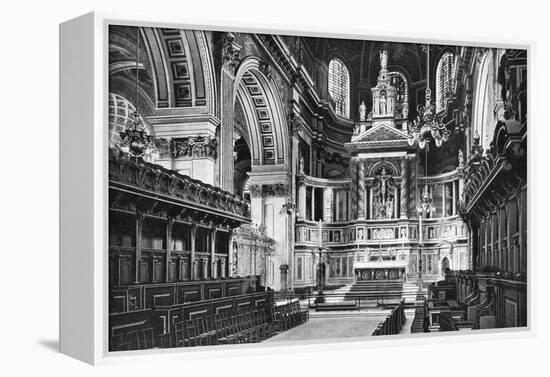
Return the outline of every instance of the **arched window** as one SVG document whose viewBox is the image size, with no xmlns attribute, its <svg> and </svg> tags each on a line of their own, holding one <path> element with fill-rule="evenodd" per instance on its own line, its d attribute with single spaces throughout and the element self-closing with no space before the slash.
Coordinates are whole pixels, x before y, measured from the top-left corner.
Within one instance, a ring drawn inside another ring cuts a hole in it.
<svg viewBox="0 0 550 377">
<path fill-rule="evenodd" d="M 348 70 L 341 60 L 337 59 L 332 59 L 329 64 L 328 83 L 328 91 L 335 103 L 335 109 L 337 114 L 344 117 L 349 118 L 350 108 L 350 78 Z"/>
<path fill-rule="evenodd" d="M 390 79 L 390 83 L 396 90 L 396 113 L 400 115 L 405 119 L 408 115 L 408 85 L 406 77 L 402 73 L 398 72 L 389 72 Z"/>
<path fill-rule="evenodd" d="M 454 83 L 455 66 L 454 63 L 454 56 L 451 52 L 446 52 L 441 58 L 437 66 L 436 77 L 436 111 L 438 112 L 443 110 L 445 106 L 446 102 L 452 95 Z"/>
</svg>

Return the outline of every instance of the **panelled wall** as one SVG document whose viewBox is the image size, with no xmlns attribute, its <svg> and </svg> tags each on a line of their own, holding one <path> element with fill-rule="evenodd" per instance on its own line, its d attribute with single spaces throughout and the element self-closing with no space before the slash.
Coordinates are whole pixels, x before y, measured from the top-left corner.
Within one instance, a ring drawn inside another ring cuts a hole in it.
<svg viewBox="0 0 550 377">
<path fill-rule="evenodd" d="M 480 220 L 478 236 L 479 254 L 477 260 L 477 264 L 481 269 L 491 267 L 495 269 L 517 273 L 527 273 L 527 189 L 525 185 L 521 190 L 513 194 L 505 200 L 503 204 L 489 214 Z"/>
</svg>

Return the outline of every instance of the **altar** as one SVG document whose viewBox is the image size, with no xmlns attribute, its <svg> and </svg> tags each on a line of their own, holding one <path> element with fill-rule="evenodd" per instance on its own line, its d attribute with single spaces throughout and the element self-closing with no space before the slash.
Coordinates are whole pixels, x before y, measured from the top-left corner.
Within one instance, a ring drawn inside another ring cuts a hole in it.
<svg viewBox="0 0 550 377">
<path fill-rule="evenodd" d="M 354 275 L 356 281 L 381 280 L 392 280 L 405 281 L 406 277 L 407 260 L 390 260 L 379 259 L 381 260 L 369 261 L 359 261 L 354 263 Z"/>
</svg>

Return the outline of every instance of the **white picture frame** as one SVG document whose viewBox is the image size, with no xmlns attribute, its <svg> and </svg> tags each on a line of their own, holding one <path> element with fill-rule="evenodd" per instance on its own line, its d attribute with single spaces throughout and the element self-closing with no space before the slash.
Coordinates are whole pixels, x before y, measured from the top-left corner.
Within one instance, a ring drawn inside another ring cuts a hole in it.
<svg viewBox="0 0 550 377">
<path fill-rule="evenodd" d="M 528 290 L 528 328 L 481 330 L 467 337 L 459 337 L 448 334 L 425 336 L 404 336 L 397 339 L 334 339 L 329 342 L 301 341 L 267 345 L 257 344 L 235 346 L 230 349 L 164 349 L 121 353 L 109 352 L 107 339 L 108 299 L 107 185 L 108 181 L 107 118 L 106 104 L 108 100 L 108 25 L 131 25 L 193 29 L 290 34 L 358 39 L 385 40 L 515 48 L 527 49 L 530 73 L 534 48 L 534 41 L 498 41 L 481 38 L 474 41 L 468 39 L 438 40 L 430 36 L 408 33 L 387 35 L 371 31 L 351 30 L 324 31 L 319 28 L 265 28 L 253 25 L 198 23 L 194 21 L 155 17 L 150 19 L 94 12 L 60 24 L 60 352 L 91 364 L 127 363 L 143 358 L 158 360 L 180 360 L 184 358 L 204 358 L 237 355 L 259 355 L 271 352 L 290 353 L 297 349 L 309 349 L 313 346 L 318 350 L 341 349 L 360 346 L 367 348 L 383 344 L 470 341 L 483 338 L 504 339 L 511 337 L 533 336 L 535 323 L 531 289 Z M 533 266 L 534 254 L 531 249 L 528 255 L 528 283 L 531 288 L 536 278 Z M 529 92 L 529 112 L 532 113 L 532 93 Z M 532 186 L 528 184 L 528 197 L 530 202 Z M 533 211 L 528 211 L 529 221 L 532 221 Z M 529 245 L 533 235 L 528 232 Z M 534 81 L 530 75 L 529 84 Z M 530 170 L 527 179 L 531 181 Z"/>
</svg>

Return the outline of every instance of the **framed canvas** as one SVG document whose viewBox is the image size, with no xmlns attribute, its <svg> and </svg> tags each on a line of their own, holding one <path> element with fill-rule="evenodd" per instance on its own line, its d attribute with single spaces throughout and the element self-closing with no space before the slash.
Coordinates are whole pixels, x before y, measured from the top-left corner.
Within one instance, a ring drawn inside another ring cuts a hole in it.
<svg viewBox="0 0 550 377">
<path fill-rule="evenodd" d="M 183 358 L 198 350 L 213 356 L 221 352 L 247 352 L 308 345 L 360 342 L 363 346 L 389 337 L 395 342 L 435 338 L 450 341 L 453 334 L 468 337 L 498 333 L 529 333 L 532 329 L 530 304 L 531 258 L 528 248 L 528 136 L 530 43 L 490 41 L 437 41 L 418 36 L 342 34 L 320 30 L 267 30 L 124 17 L 92 13 L 62 24 L 60 36 L 61 148 L 60 348 L 65 353 L 93 364 L 164 355 Z"/>
</svg>

